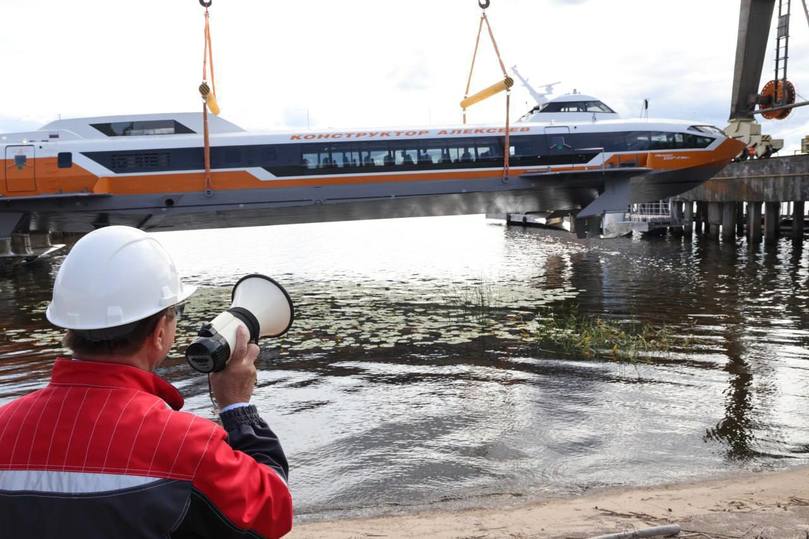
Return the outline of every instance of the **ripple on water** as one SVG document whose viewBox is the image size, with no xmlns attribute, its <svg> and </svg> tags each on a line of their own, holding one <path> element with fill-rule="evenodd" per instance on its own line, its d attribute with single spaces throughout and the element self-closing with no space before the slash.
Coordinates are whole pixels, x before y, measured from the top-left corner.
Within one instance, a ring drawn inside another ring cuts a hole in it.
<svg viewBox="0 0 809 539">
<path fill-rule="evenodd" d="M 189 372 L 180 353 L 201 323 L 229 305 L 231 284 L 244 272 L 267 272 L 287 287 L 296 304 L 296 323 L 284 338 L 263 341 L 255 402 L 282 440 L 292 465 L 291 483 L 299 513 L 309 517 L 337 512 L 369 514 L 438 502 L 490 503 L 499 497 L 560 495 L 609 485 L 637 485 L 704 476 L 741 467 L 783 466 L 806 461 L 809 454 L 808 404 L 809 254 L 783 241 L 772 251 L 707 242 L 700 239 L 585 241 L 555 232 L 487 226 L 481 216 L 273 227 L 159 234 L 183 273 L 199 286 L 178 328 L 178 347 L 160 371 L 185 394 L 187 410 L 213 418 L 206 377 Z M 58 260 L 0 276 L 0 404 L 46 384 L 54 356 L 62 353 L 61 336 L 43 318 Z M 669 352 L 641 355 L 637 363 L 624 364 L 571 357 L 538 345 L 534 338 L 548 313 L 571 308 L 584 316 L 670 327 L 681 344 Z M 210 245 L 228 245 L 228 256 L 209 257 Z"/>
</svg>

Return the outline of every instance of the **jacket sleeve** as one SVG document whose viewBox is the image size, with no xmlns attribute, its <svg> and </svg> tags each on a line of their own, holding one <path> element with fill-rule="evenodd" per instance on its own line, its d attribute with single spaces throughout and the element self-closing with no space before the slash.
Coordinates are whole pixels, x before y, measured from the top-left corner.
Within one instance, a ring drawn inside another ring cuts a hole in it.
<svg viewBox="0 0 809 539">
<path fill-rule="evenodd" d="M 291 495 L 286 484 L 288 465 L 282 448 L 277 437 L 258 414 L 254 405 L 229 411 L 220 416 L 226 432 L 217 427 L 208 443 L 208 448 L 195 474 L 189 508 L 183 521 L 171 537 L 252 538 L 279 538 L 291 530 L 293 509 Z"/>
<path fill-rule="evenodd" d="M 237 408 L 221 414 L 222 423 L 228 434 L 228 443 L 233 449 L 241 451 L 249 455 L 258 462 L 266 465 L 273 469 L 286 483 L 288 479 L 288 463 L 278 438 L 258 414 L 256 407 L 252 406 Z"/>
</svg>

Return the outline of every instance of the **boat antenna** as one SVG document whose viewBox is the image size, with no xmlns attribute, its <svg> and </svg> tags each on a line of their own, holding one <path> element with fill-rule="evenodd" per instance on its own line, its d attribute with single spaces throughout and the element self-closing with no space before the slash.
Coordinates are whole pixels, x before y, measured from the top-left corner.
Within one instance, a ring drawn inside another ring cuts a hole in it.
<svg viewBox="0 0 809 539">
<path fill-rule="evenodd" d="M 481 10 L 481 17 L 464 98 L 460 104 L 463 111 L 463 124 L 467 123 L 466 109 L 471 106 L 497 94 L 506 91 L 506 109 L 504 155 L 504 173 L 503 180 L 507 182 L 509 171 L 510 141 L 510 129 L 509 120 L 511 89 L 515 81 L 509 76 L 502 58 L 490 24 L 486 15 L 485 11 L 490 5 L 490 0 L 477 0 Z M 469 94 L 484 23 L 486 26 L 503 75 L 503 80 L 492 85 L 471 96 Z"/>
<path fill-rule="evenodd" d="M 642 104 L 642 108 L 640 117 L 643 118 L 648 119 L 649 102 L 649 98 L 645 98 Z"/>
<path fill-rule="evenodd" d="M 213 58 L 208 8 L 212 5 L 212 0 L 199 0 L 200 5 L 205 8 L 204 43 L 202 82 L 199 87 L 199 91 L 202 98 L 203 126 L 203 135 L 204 149 L 203 156 L 205 172 L 205 196 L 212 196 L 213 192 L 211 173 L 211 157 L 208 120 L 208 111 L 217 116 L 220 112 L 220 108 L 216 99 L 216 93 Z M 208 85 L 207 68 L 210 62 L 210 86 Z"/>
<path fill-rule="evenodd" d="M 544 91 L 538 91 L 534 86 L 530 84 L 528 79 L 523 76 L 518 70 L 516 65 L 511 67 L 512 73 L 516 76 L 531 95 L 537 105 L 542 105 L 548 101 L 547 97 L 553 93 L 553 87 L 561 83 L 562 82 L 557 82 L 541 85 L 539 87 L 544 89 Z"/>
</svg>

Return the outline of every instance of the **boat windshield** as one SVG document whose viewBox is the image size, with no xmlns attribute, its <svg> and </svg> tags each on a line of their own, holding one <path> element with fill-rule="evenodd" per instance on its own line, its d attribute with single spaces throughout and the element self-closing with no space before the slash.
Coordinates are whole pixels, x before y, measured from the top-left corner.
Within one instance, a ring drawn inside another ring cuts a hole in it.
<svg viewBox="0 0 809 539">
<path fill-rule="evenodd" d="M 726 134 L 722 130 L 717 127 L 710 125 L 697 125 L 693 126 L 690 126 L 689 129 L 693 130 L 707 134 L 716 136 L 717 135 L 723 136 Z"/>
<path fill-rule="evenodd" d="M 577 112 L 584 113 L 614 113 L 616 112 L 600 101 L 587 101 L 565 102 L 552 101 L 543 105 L 539 111 L 541 113 Z"/>
</svg>

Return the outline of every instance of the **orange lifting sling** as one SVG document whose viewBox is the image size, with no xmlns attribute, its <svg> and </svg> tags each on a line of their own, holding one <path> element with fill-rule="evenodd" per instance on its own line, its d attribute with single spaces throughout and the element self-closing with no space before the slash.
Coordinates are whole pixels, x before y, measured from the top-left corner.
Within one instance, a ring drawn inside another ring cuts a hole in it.
<svg viewBox="0 0 809 539">
<path fill-rule="evenodd" d="M 490 0 L 477 0 L 482 10 L 481 18 L 465 93 L 464 98 L 460 104 L 463 110 L 463 124 L 467 123 L 466 109 L 471 106 L 480 102 L 501 92 L 506 90 L 506 109 L 504 155 L 504 179 L 508 179 L 509 171 L 510 145 L 510 90 L 514 83 L 513 79 L 509 77 L 499 51 L 492 29 L 485 12 L 490 5 Z M 482 90 L 471 96 L 469 94 L 482 31 L 484 22 L 486 26 L 504 77 L 502 80 Z"/>
<path fill-rule="evenodd" d="M 208 110 L 216 116 L 221 112 L 216 99 L 216 95 L 213 58 L 209 20 L 209 15 L 208 8 L 212 5 L 212 0 L 198 0 L 205 9 L 204 46 L 202 80 L 199 89 L 203 102 L 203 127 L 204 149 L 205 187 L 205 193 L 210 196 L 213 191 L 211 175 L 211 167 L 209 133 L 208 122 Z M 210 87 L 207 82 L 207 66 L 210 61 L 211 81 Z"/>
</svg>

